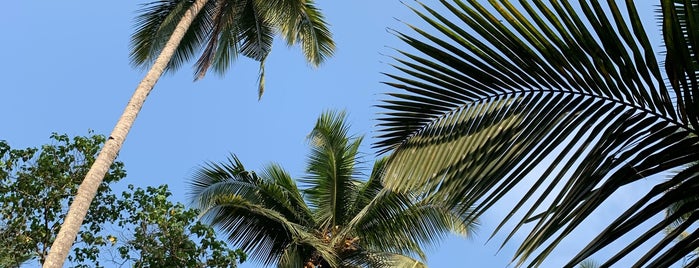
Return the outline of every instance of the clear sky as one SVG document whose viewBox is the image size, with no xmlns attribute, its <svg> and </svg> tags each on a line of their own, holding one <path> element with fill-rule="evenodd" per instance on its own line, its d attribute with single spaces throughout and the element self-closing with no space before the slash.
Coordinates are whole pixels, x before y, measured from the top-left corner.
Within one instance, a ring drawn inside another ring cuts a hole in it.
<svg viewBox="0 0 699 268">
<path fill-rule="evenodd" d="M 396 55 L 391 48 L 406 48 L 386 28 L 406 29 L 398 20 L 419 24 L 417 18 L 398 0 L 317 1 L 331 26 L 337 46 L 337 54 L 318 69 L 311 68 L 304 61 L 298 48 L 288 48 L 281 42 L 276 42 L 266 65 L 266 93 L 260 102 L 256 93 L 257 64 L 244 58 L 235 63 L 226 77 L 212 75 L 193 83 L 191 63 L 176 73 L 162 78 L 147 101 L 119 156 L 119 160 L 125 162 L 128 176 L 115 190 L 119 193 L 127 183 L 142 187 L 169 184 L 177 201 L 185 202 L 186 182 L 193 169 L 207 161 L 222 161 L 230 153 L 236 153 L 248 169 L 256 170 L 271 162 L 279 163 L 295 177 L 303 176 L 307 151 L 306 137 L 320 112 L 330 109 L 346 109 L 354 134 L 366 136 L 364 150 L 370 163 L 375 158 L 370 146 L 373 140 L 378 109 L 374 107 L 390 88 L 379 83 L 385 79 L 380 72 L 391 72 L 389 55 Z M 2 30 L 0 49 L 2 87 L 0 137 L 16 148 L 39 145 L 47 142 L 51 132 L 86 135 L 89 130 L 108 135 L 144 72 L 130 67 L 128 59 L 128 44 L 135 12 L 144 1 L 9 1 L 0 19 Z M 499 252 L 500 236 L 485 244 L 503 211 L 496 211 L 481 218 L 482 226 L 472 239 L 451 238 L 429 252 L 430 267 L 507 267 L 519 239 Z M 585 225 L 591 227 L 576 233 L 554 254 L 545 267 L 557 267 L 578 248 L 581 237 L 586 243 L 605 222 L 604 211 Z M 639 1 L 649 28 L 655 27 L 649 1 Z M 609 204 L 609 211 L 619 209 L 624 202 L 623 195 Z M 426 1 L 434 6 L 437 1 Z"/>
</svg>

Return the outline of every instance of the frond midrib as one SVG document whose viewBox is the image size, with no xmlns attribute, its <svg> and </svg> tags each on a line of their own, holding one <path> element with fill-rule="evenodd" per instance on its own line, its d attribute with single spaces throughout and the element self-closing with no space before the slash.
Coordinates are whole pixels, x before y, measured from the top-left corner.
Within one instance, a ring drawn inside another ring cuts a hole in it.
<svg viewBox="0 0 699 268">
<path fill-rule="evenodd" d="M 577 91 L 570 91 L 551 89 L 523 89 L 506 92 L 496 93 L 478 98 L 453 107 L 440 115 L 432 117 L 430 121 L 402 138 L 401 143 L 390 145 L 376 146 L 380 149 L 379 154 L 381 154 L 399 148 L 411 139 L 426 129 L 457 111 L 467 106 L 478 103 L 487 102 L 494 98 L 508 97 L 514 95 L 521 95 L 537 93 L 567 94 L 584 97 L 598 99 L 626 107 L 625 110 L 636 110 L 649 115 L 668 122 L 675 125 L 688 132 L 699 135 L 699 132 L 695 131 L 688 122 L 682 121 L 678 118 L 671 117 L 647 106 L 643 106 L 633 102 L 627 102 L 616 98 Z M 389 110 L 396 110 L 390 107 Z"/>
</svg>

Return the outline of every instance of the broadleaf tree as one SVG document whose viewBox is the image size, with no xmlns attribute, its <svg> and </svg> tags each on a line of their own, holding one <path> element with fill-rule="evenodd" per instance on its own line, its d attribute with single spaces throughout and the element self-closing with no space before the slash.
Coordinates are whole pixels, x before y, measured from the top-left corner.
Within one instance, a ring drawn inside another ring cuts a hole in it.
<svg viewBox="0 0 699 268">
<path fill-rule="evenodd" d="M 212 227 L 198 220 L 199 210 L 187 208 L 181 202 L 173 203 L 170 199 L 172 194 L 166 185 L 154 187 L 139 188 L 129 184 L 128 191 L 123 192 L 120 198 L 116 202 L 116 211 L 120 211 L 120 217 L 114 222 L 120 231 L 106 236 L 110 246 L 102 249 L 110 254 L 102 253 L 103 258 L 113 255 L 110 261 L 121 265 L 128 264 L 133 267 L 235 267 L 238 262 L 245 262 L 246 254 L 240 249 L 230 249 L 227 243 L 219 239 Z M 112 254 L 115 249 L 118 254 Z"/>
<path fill-rule="evenodd" d="M 97 193 L 98 200 L 89 210 L 84 224 L 78 234 L 76 245 L 68 257 L 68 267 L 111 267 L 115 265 L 141 267 L 235 267 L 238 261 L 244 261 L 245 255 L 242 251 L 230 249 L 224 241 L 219 240 L 211 227 L 198 221 L 198 211 L 170 201 L 171 193 L 165 185 L 143 189 L 131 186 L 119 196 L 113 193 L 110 186 L 124 178 L 126 174 L 123 162 L 115 161 Z M 52 143 L 37 148 L 13 149 L 7 141 L 0 141 L 0 267 L 14 267 L 35 262 L 40 264 L 44 263 L 52 241 L 60 225 L 60 217 L 67 210 L 69 201 L 77 190 L 79 184 L 92 163 L 106 137 L 100 135 L 69 137 L 65 135 L 52 134 Z"/>
<path fill-rule="evenodd" d="M 699 216 L 699 202 L 677 202 L 699 193 L 699 166 L 683 169 L 668 180 L 658 178 L 699 159 L 699 0 L 658 0 L 660 24 L 650 16 L 641 17 L 637 11 L 638 1 L 512 1 L 441 0 L 433 3 L 417 2 L 410 7 L 424 23 L 420 26 L 407 24 L 407 31 L 395 32 L 396 36 L 411 48 L 396 51 L 394 67 L 386 83 L 394 88 L 382 104 L 379 140 L 375 145 L 383 152 L 391 152 L 386 175 L 387 187 L 399 191 L 414 191 L 474 207 L 473 217 L 478 217 L 498 203 L 509 207 L 513 211 L 502 216 L 502 223 L 495 228 L 495 233 L 507 232 L 503 244 L 513 240 L 517 232 L 526 235 L 515 254 L 516 265 L 539 266 L 572 231 L 583 229 L 585 219 L 602 208 L 604 202 L 630 185 L 649 185 L 646 191 L 636 193 L 628 206 L 611 217 L 609 226 L 593 236 L 566 266 L 574 266 L 622 238 L 627 244 L 604 260 L 594 257 L 605 268 L 625 258 L 639 266 L 666 267 L 691 254 L 699 245 L 699 233 L 695 227 Z M 662 34 L 664 47 L 653 47 L 648 34 Z M 662 231 L 680 218 L 686 219 L 669 234 Z M 664 210 L 673 204 L 681 204 L 675 213 L 662 217 Z M 640 234 L 628 235 L 631 229 L 640 230 Z M 689 266 L 699 265 L 695 258 Z"/>
<path fill-rule="evenodd" d="M 197 52 L 201 53 L 195 65 L 195 77 L 202 78 L 210 67 L 220 73 L 224 73 L 239 53 L 260 62 L 260 71 L 258 92 L 261 97 L 264 90 L 264 61 L 271 49 L 272 38 L 276 32 L 291 45 L 299 44 L 307 61 L 316 67 L 333 54 L 335 46 L 327 24 L 313 0 L 195 0 L 158 0 L 145 5 L 136 19 L 136 30 L 132 37 L 131 59 L 135 66 L 151 66 L 144 78 L 140 82 L 95 162 L 86 176 L 74 199 L 51 249 L 45 267 L 62 267 L 89 207 L 110 165 L 114 161 L 147 97 L 164 71 L 177 69 L 181 64 L 191 59 Z"/>
<path fill-rule="evenodd" d="M 52 134 L 52 143 L 36 148 L 12 149 L 7 141 L 0 141 L 0 229 L 0 243 L 3 248 L 0 252 L 0 259 L 7 260 L 3 266 L 15 267 L 24 262 L 35 259 L 40 263 L 44 263 L 61 222 L 61 216 L 65 214 L 70 200 L 75 193 L 80 182 L 94 160 L 94 156 L 105 140 L 104 136 L 95 135 L 70 138 L 66 135 Z M 111 167 L 100 186 L 97 195 L 99 200 L 87 214 L 86 219 L 76 243 L 78 249 L 69 256 L 69 261 L 83 262 L 89 261 L 99 265 L 98 255 L 88 253 L 98 251 L 100 246 L 104 245 L 104 239 L 99 235 L 103 230 L 103 223 L 115 220 L 117 216 L 110 204 L 117 199 L 108 186 L 122 179 L 126 176 L 123 163 L 116 161 Z"/>
</svg>

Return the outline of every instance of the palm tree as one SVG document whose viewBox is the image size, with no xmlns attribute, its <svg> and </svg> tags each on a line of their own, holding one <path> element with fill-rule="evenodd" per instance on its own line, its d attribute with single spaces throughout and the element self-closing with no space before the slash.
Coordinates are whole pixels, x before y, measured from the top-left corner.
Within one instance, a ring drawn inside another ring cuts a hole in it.
<svg viewBox="0 0 699 268">
<path fill-rule="evenodd" d="M 493 0 L 488 8 L 475 0 L 440 0 L 440 11 L 420 2 L 412 9 L 426 24 L 428 29 L 408 25 L 414 34 L 395 33 L 414 50 L 398 52 L 395 65 L 396 74 L 388 74 L 389 84 L 396 89 L 381 105 L 385 110 L 381 119 L 380 141 L 375 145 L 383 152 L 392 152 L 385 176 L 387 187 L 399 191 L 410 190 L 475 207 L 471 217 L 478 217 L 506 196 L 518 198 L 495 231 L 500 232 L 508 222 L 513 226 L 503 244 L 507 243 L 515 233 L 529 227 L 528 234 L 514 255 L 519 264 L 540 265 L 553 249 L 608 199 L 627 185 L 647 184 L 654 175 L 667 173 L 699 159 L 699 0 L 662 0 L 659 12 L 666 50 L 664 64 L 657 60 L 633 1 L 521 1 L 517 5 L 505 0 Z M 630 206 L 616 215 L 609 226 L 592 239 L 566 266 L 572 267 L 624 236 L 631 242 L 601 265 L 607 267 L 626 255 L 640 266 L 665 267 L 681 259 L 699 246 L 699 233 L 692 226 L 699 218 L 699 202 L 684 203 L 677 212 L 665 218 L 659 217 L 667 207 L 688 196 L 697 196 L 699 192 L 699 167 L 694 166 L 677 173 L 668 181 L 660 180 L 647 191 L 638 193 Z M 665 235 L 663 230 L 682 215 L 689 215 L 676 232 Z M 628 255 L 642 244 L 650 245 L 650 250 Z M 688 231 L 690 235 L 671 245 L 682 231 Z M 633 237 L 626 235 L 635 227 L 643 233 Z M 658 241 L 650 239 L 655 235 L 665 236 Z"/>
<path fill-rule="evenodd" d="M 307 175 L 299 181 L 307 187 L 300 189 L 290 175 L 278 165 L 270 165 L 259 173 L 247 171 L 237 157 L 233 156 L 223 163 L 211 163 L 196 172 L 192 182 L 192 202 L 202 211 L 202 216 L 227 235 L 230 242 L 240 245 L 250 258 L 268 265 L 276 264 L 281 267 L 426 267 L 415 256 L 425 259 L 421 247 L 438 241 L 451 231 L 466 236 L 476 223 L 464 221 L 469 211 L 459 206 L 443 206 L 434 199 L 416 199 L 414 195 L 397 193 L 385 189 L 381 181 L 386 161 L 378 160 L 367 180 L 359 180 L 359 147 L 362 139 L 347 136 L 348 127 L 344 122 L 344 113 L 328 113 L 321 115 L 309 137 L 311 150 L 308 160 Z"/>
<path fill-rule="evenodd" d="M 142 10 L 136 21 L 136 31 L 132 37 L 132 63 L 142 66 L 151 65 L 150 69 L 138 86 L 93 165 L 83 181 L 55 240 L 44 267 L 61 267 L 71 247 L 90 204 L 106 172 L 116 157 L 127 135 L 147 97 L 161 75 L 167 70 L 175 70 L 184 62 L 190 59 L 201 47 L 201 55 L 196 63 L 196 78 L 202 78 L 210 67 L 220 73 L 224 73 L 239 53 L 260 62 L 259 92 L 260 97 L 264 89 L 264 61 L 271 49 L 272 39 L 277 32 L 291 45 L 300 43 L 306 59 L 316 67 L 334 52 L 334 44 L 327 26 L 322 16 L 312 0 L 198 0 L 194 1 L 176 0 L 159 0 L 146 5 Z"/>
</svg>

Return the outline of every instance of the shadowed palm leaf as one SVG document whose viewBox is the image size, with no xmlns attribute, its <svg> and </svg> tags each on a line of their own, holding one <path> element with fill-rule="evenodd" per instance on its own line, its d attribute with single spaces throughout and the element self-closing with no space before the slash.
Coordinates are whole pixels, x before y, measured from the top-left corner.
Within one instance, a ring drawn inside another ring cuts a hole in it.
<svg viewBox="0 0 699 268">
<path fill-rule="evenodd" d="M 475 206 L 472 216 L 477 217 L 515 188 L 526 190 L 495 232 L 499 232 L 506 222 L 514 221 L 514 227 L 505 243 L 526 224 L 532 229 L 516 253 L 521 265 L 527 259 L 532 266 L 539 265 L 566 236 L 621 187 L 699 160 L 698 118 L 699 22 L 698 1 L 662 1 L 662 22 L 667 51 L 664 76 L 632 1 L 583 1 L 572 3 L 565 1 L 521 1 L 518 6 L 504 0 L 492 1 L 488 8 L 475 1 L 442 0 L 439 12 L 419 2 L 414 10 L 431 28 L 423 29 L 409 25 L 415 34 L 395 33 L 398 37 L 412 47 L 414 51 L 398 51 L 396 74 L 387 74 L 393 81 L 386 83 L 398 89 L 381 105 L 386 111 L 380 119 L 381 134 L 376 146 L 384 152 L 392 151 L 386 173 L 387 187 L 400 191 L 418 191 L 423 194 L 431 194 L 466 207 Z M 687 168 L 643 194 L 569 262 L 571 266 L 582 261 L 681 199 L 699 193 L 699 168 Z M 673 246 L 667 244 L 679 235 L 675 231 L 659 242 L 648 240 L 683 215 L 690 215 L 680 229 L 685 230 L 698 220 L 697 202 L 682 204 L 681 211 L 653 224 L 642 226 L 644 232 L 604 264 L 611 265 L 645 242 L 653 247 L 641 253 L 636 264 L 657 267 L 672 264 L 699 246 L 699 232 L 694 232 Z"/>
<path fill-rule="evenodd" d="M 422 246 L 437 242 L 450 232 L 466 236 L 475 224 L 467 221 L 469 210 L 407 195 L 385 190 L 381 181 L 385 163 L 384 159 L 377 161 L 368 180 L 360 180 L 358 150 L 362 139 L 348 136 L 344 113 L 325 113 L 319 119 L 309 138 L 311 149 L 308 161 L 307 175 L 302 181 L 309 187 L 300 190 L 288 173 L 274 164 L 260 174 L 245 170 L 241 162 L 234 156 L 225 163 L 212 163 L 201 168 L 195 175 L 192 182 L 192 200 L 203 212 L 203 216 L 225 233 L 233 243 L 239 244 L 251 257 L 267 265 L 276 263 L 278 267 L 304 267 L 308 263 L 325 267 L 423 267 L 422 262 L 415 260 L 414 255 L 425 261 Z"/>
</svg>

